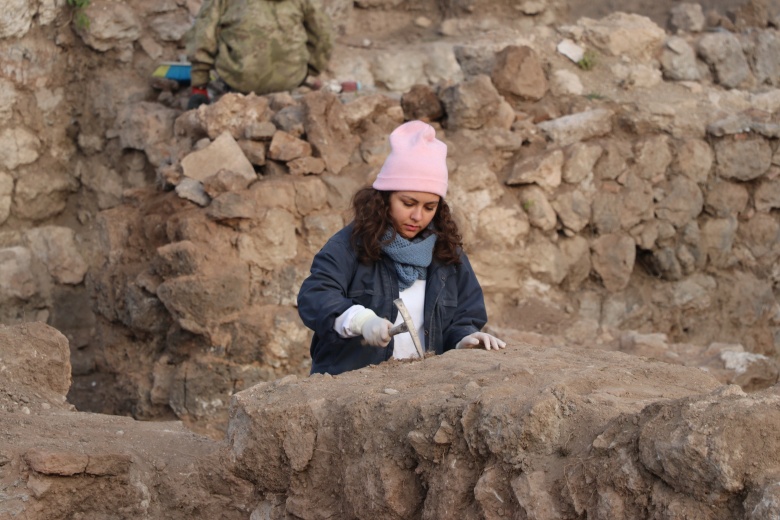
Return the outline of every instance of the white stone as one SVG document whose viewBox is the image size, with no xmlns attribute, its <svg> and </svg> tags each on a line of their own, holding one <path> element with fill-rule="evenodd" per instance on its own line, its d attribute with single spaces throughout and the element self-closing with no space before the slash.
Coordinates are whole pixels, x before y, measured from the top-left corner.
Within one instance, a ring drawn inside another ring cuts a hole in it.
<svg viewBox="0 0 780 520">
<path fill-rule="evenodd" d="M 746 352 L 724 351 L 719 354 L 724 363 L 725 368 L 735 371 L 736 374 L 741 374 L 746 372 L 751 364 L 760 361 L 765 361 L 769 359 L 761 354 L 757 354 Z"/>
<path fill-rule="evenodd" d="M 53 22 L 66 4 L 66 0 L 39 0 L 38 15 L 38 23 L 42 26 L 46 26 Z"/>
<path fill-rule="evenodd" d="M 21 38 L 29 31 L 35 11 L 32 7 L 33 3 L 28 0 L 0 0 L 0 10 L 3 14 L 0 17 L 0 39 L 11 38 Z"/>
<path fill-rule="evenodd" d="M 421 16 L 415 19 L 415 25 L 419 27 L 425 28 L 429 28 L 432 24 L 432 21 L 428 18 L 424 16 Z"/>
<path fill-rule="evenodd" d="M 567 70 L 561 69 L 553 72 L 550 83 L 552 93 L 557 96 L 570 95 L 579 96 L 583 94 L 584 88 L 579 76 L 575 73 Z"/>
<path fill-rule="evenodd" d="M 8 174 L 0 172 L 0 224 L 4 223 L 10 215 L 10 210 L 12 202 L 12 196 L 14 185 L 13 178 Z"/>
<path fill-rule="evenodd" d="M 546 8 L 545 2 L 529 0 L 520 5 L 519 8 L 522 13 L 531 16 L 540 14 L 544 12 Z"/>
<path fill-rule="evenodd" d="M 38 159 L 40 143 L 39 139 L 33 134 L 24 128 L 17 127 L 15 128 L 7 128 L 0 133 L 0 165 L 10 170 L 14 170 L 17 166 L 31 163 Z"/>
<path fill-rule="evenodd" d="M 56 282 L 62 284 L 76 285 L 82 282 L 87 271 L 88 267 L 78 250 L 74 231 L 69 228 L 57 226 L 44 226 L 31 229 L 25 234 L 32 252 L 46 267 L 49 273 Z"/>
<path fill-rule="evenodd" d="M 584 49 L 573 41 L 569 39 L 563 39 L 557 46 L 557 51 L 564 56 L 570 59 L 572 62 L 577 63 L 583 59 L 584 55 Z"/>
</svg>

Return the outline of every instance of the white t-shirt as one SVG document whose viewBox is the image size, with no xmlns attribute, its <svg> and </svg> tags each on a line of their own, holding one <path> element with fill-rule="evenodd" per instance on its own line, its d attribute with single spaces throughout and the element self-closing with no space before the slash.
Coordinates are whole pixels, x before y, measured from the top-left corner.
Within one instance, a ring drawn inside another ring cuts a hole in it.
<svg viewBox="0 0 780 520">
<path fill-rule="evenodd" d="M 400 296 L 408 310 L 419 336 L 423 332 L 424 309 L 426 281 L 417 279 L 412 286 L 400 292 Z M 362 332 L 350 330 L 349 326 L 354 315 L 366 308 L 361 305 L 354 305 L 337 318 L 334 325 L 334 329 L 340 337 L 347 338 L 359 336 Z M 417 352 L 410 334 L 406 332 L 395 336 L 393 356 L 396 359 L 418 358 Z M 403 318 L 399 312 L 394 325 L 402 324 Z"/>
</svg>

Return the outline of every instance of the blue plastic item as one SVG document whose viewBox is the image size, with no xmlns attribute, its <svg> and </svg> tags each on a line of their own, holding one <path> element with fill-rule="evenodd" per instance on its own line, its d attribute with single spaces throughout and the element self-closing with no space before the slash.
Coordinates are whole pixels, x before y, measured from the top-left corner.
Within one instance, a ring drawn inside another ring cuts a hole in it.
<svg viewBox="0 0 780 520">
<path fill-rule="evenodd" d="M 156 78 L 164 78 L 174 80 L 183 83 L 191 81 L 191 64 L 187 62 L 162 62 L 151 75 Z"/>
</svg>

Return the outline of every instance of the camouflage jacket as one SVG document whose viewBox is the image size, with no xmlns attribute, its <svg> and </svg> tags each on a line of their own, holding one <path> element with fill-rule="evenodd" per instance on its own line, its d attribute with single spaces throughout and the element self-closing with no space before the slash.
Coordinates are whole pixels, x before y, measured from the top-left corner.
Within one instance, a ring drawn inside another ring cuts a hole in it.
<svg viewBox="0 0 780 520">
<path fill-rule="evenodd" d="M 211 69 L 215 69 L 220 78 L 235 90 L 243 93 L 254 92 L 259 95 L 295 88 L 303 82 L 309 73 L 318 74 L 326 68 L 332 48 L 331 22 L 316 2 L 321 0 L 205 0 L 194 24 L 186 36 L 189 60 L 192 64 L 192 85 L 202 86 L 208 83 Z"/>
</svg>

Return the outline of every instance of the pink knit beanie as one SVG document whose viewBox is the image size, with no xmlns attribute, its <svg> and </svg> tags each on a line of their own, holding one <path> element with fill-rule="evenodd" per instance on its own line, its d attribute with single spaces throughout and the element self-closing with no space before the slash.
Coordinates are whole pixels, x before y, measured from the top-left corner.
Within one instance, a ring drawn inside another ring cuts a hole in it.
<svg viewBox="0 0 780 520">
<path fill-rule="evenodd" d="M 410 121 L 396 128 L 389 136 L 391 151 L 384 163 L 373 185 L 376 190 L 385 191 L 416 191 L 436 194 L 445 198 L 448 186 L 448 171 L 446 161 L 447 145 L 436 138 L 435 129 L 430 125 L 421 121 Z"/>
</svg>

